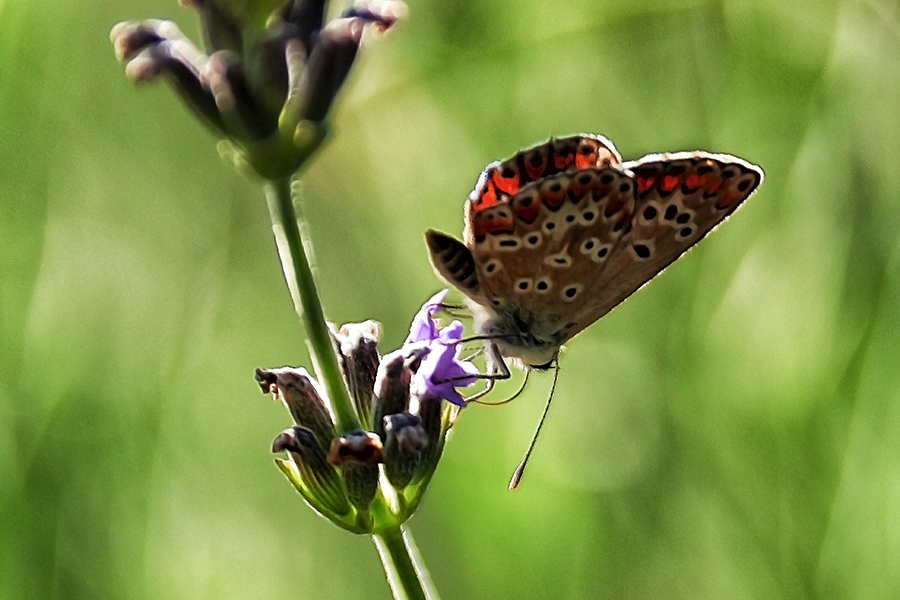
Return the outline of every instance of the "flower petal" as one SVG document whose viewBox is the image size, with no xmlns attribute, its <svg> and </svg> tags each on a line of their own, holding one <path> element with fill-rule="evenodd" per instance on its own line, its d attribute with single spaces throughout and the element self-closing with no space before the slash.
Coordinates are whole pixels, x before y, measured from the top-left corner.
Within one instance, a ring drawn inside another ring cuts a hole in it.
<svg viewBox="0 0 900 600">
<path fill-rule="evenodd" d="M 440 339 L 434 340 L 428 347 L 428 354 L 424 359 L 416 372 L 411 392 L 421 398 L 442 398 L 463 407 L 467 405 L 459 392 L 455 388 L 471 386 L 477 381 L 478 370 L 472 363 L 459 361 L 460 348 L 458 344 L 462 328 L 461 322 L 455 321 L 451 326 L 441 331 L 442 335 L 446 329 L 454 328 L 454 335 L 447 336 L 451 340 L 445 341 Z"/>
<path fill-rule="evenodd" d="M 450 344 L 454 346 L 461 340 L 464 328 L 462 324 L 459 320 L 454 320 L 447 326 L 441 329 L 437 337 L 438 340 L 445 345 Z"/>
<path fill-rule="evenodd" d="M 438 337 L 438 330 L 433 318 L 434 313 L 439 312 L 442 308 L 443 302 L 450 290 L 446 289 L 437 293 L 423 305 L 414 318 L 410 327 L 410 333 L 404 345 L 408 345 L 418 342 L 426 341 L 430 342 Z"/>
</svg>

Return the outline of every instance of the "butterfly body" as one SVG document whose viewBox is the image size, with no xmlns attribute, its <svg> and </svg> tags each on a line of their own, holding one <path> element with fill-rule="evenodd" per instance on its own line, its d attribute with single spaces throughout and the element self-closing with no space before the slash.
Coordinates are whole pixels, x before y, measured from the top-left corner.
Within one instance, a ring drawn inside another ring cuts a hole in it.
<svg viewBox="0 0 900 600">
<path fill-rule="evenodd" d="M 502 356 L 519 359 L 530 367 L 543 367 L 554 360 L 563 344 L 604 315 L 663 270 L 733 212 L 760 184 L 764 175 L 758 167 L 733 156 L 700 152 L 650 155 L 624 164 L 611 142 L 602 136 L 583 135 L 554 140 L 524 151 L 507 160 L 488 165 L 466 203 L 464 243 L 433 229 L 425 234 L 433 263 L 438 273 L 471 300 L 477 333 L 494 343 Z"/>
</svg>

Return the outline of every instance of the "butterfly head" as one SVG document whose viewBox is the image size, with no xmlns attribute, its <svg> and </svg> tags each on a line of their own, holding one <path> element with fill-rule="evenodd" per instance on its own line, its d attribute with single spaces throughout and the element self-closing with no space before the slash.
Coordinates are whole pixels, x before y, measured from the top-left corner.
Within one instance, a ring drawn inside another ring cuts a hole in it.
<svg viewBox="0 0 900 600">
<path fill-rule="evenodd" d="M 579 330 L 577 322 L 567 318 L 562 311 L 548 309 L 544 306 L 536 306 L 493 295 L 488 296 L 478 274 L 478 265 L 472 253 L 464 244 L 452 237 L 438 231 L 430 230 L 425 234 L 433 265 L 440 275 L 468 297 L 473 313 L 475 330 L 477 334 L 495 345 L 503 357 L 518 359 L 527 367 L 535 369 L 548 368 L 558 355 L 561 345 Z"/>
<path fill-rule="evenodd" d="M 476 331 L 496 346 L 503 357 L 518 359 L 527 368 L 538 370 L 548 369 L 557 357 L 563 340 L 569 338 L 568 333 L 574 326 L 558 328 L 555 324 L 559 321 L 555 316 L 544 313 L 533 313 L 518 305 L 487 306 L 472 302 Z"/>
</svg>

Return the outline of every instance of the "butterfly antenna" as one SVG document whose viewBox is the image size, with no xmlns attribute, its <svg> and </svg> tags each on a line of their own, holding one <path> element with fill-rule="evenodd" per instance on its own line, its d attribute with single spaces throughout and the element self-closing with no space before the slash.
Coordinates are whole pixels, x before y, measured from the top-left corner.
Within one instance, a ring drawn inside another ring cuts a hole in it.
<svg viewBox="0 0 900 600">
<path fill-rule="evenodd" d="M 559 374 L 559 363 L 557 359 L 554 371 L 554 375 L 550 391 L 550 394 L 539 422 L 527 451 L 514 473 L 509 484 L 509 489 L 513 490 L 517 488 L 522 478 L 529 459 L 531 455 L 548 413 L 554 394 Z"/>
</svg>

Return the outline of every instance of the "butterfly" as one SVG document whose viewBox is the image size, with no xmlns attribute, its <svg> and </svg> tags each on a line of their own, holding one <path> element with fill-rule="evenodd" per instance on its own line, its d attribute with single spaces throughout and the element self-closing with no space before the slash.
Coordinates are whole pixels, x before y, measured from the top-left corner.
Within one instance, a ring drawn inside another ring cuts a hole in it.
<svg viewBox="0 0 900 600">
<path fill-rule="evenodd" d="M 505 358 L 519 359 L 527 368 L 550 368 L 564 344 L 614 308 L 671 264 L 737 209 L 758 188 L 764 177 L 761 168 L 734 156 L 699 151 L 649 155 L 625 163 L 611 141 L 602 136 L 585 134 L 551 140 L 486 167 L 465 204 L 464 242 L 432 229 L 425 234 L 431 260 L 436 272 L 468 298 L 473 309 L 476 332 Z"/>
</svg>

